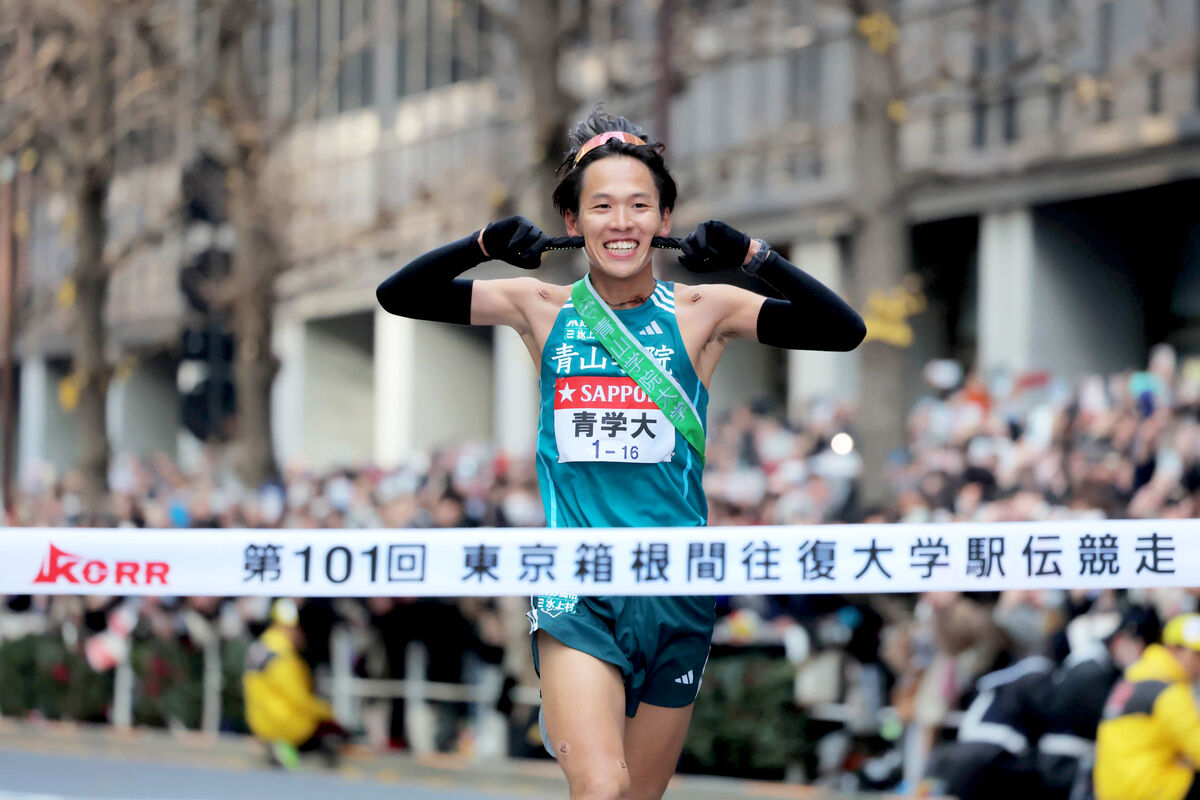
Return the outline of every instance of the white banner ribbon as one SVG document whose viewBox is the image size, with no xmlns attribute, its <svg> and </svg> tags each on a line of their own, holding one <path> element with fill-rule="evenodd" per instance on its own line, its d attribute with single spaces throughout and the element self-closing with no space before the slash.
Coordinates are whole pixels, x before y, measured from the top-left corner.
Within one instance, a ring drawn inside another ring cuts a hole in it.
<svg viewBox="0 0 1200 800">
<path fill-rule="evenodd" d="M 503 528 L 395 530 L 290 530 L 256 529 L 184 530 L 0 528 L 0 594 L 76 594 L 210 596 L 488 596 L 554 594 L 601 595 L 715 595 L 913 592 L 939 590 L 1086 589 L 1200 585 L 1200 520 L 1099 521 L 984 524 L 585 529 Z"/>
</svg>

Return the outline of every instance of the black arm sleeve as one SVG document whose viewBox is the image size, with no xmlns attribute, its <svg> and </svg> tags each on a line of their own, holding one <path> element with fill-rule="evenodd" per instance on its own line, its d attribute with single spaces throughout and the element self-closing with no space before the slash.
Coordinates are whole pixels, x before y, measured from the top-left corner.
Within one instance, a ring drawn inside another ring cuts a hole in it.
<svg viewBox="0 0 1200 800">
<path fill-rule="evenodd" d="M 472 280 L 456 279 L 460 274 L 488 260 L 478 243 L 478 231 L 470 236 L 451 243 L 420 256 L 385 280 L 377 289 L 376 294 L 380 306 L 390 313 L 416 319 L 470 325 Z"/>
<path fill-rule="evenodd" d="M 757 337 L 761 343 L 782 348 L 835 351 L 850 351 L 859 345 L 867 332 L 861 316 L 836 294 L 773 250 L 756 274 L 784 295 L 785 300 L 767 298 L 760 310 L 757 322 Z"/>
</svg>

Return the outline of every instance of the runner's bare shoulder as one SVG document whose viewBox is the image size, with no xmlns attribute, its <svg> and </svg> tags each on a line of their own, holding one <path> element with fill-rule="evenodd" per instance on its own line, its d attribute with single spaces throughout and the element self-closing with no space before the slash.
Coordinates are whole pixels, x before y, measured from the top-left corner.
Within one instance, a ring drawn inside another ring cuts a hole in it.
<svg viewBox="0 0 1200 800">
<path fill-rule="evenodd" d="M 755 329 L 758 311 L 765 297 L 733 285 L 718 283 L 695 285 L 676 283 L 674 290 L 677 314 L 681 327 L 689 332 L 696 331 L 701 341 L 706 342 L 712 338 L 725 339 L 752 336 Z"/>
<path fill-rule="evenodd" d="M 520 277 L 505 279 L 476 280 L 473 284 L 471 312 L 471 323 L 478 325 L 508 325 L 520 331 L 529 328 L 533 317 L 552 312 L 556 314 L 570 294 L 571 287 L 547 283 L 532 277 Z"/>
<path fill-rule="evenodd" d="M 689 285 L 676 282 L 673 290 L 677 306 L 694 307 L 721 304 L 727 304 L 735 293 L 730 291 L 737 288 L 726 284 L 717 283 L 696 285 Z"/>
</svg>

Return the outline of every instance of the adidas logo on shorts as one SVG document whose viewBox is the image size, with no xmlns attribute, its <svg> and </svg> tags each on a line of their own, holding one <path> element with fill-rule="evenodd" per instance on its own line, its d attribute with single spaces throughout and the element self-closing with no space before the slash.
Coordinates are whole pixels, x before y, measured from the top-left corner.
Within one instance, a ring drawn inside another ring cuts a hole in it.
<svg viewBox="0 0 1200 800">
<path fill-rule="evenodd" d="M 690 685 L 694 683 L 693 670 L 689 670 L 686 674 L 676 678 L 674 682 L 679 684 Z"/>
<path fill-rule="evenodd" d="M 639 335 L 660 335 L 664 333 L 663 331 L 656 321 L 652 321 L 651 323 L 639 331 Z"/>
</svg>

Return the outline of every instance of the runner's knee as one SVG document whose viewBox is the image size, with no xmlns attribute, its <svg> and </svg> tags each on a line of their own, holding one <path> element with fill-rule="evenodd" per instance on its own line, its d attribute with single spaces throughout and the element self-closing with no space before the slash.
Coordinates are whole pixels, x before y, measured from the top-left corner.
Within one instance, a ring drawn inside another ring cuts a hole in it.
<svg viewBox="0 0 1200 800">
<path fill-rule="evenodd" d="M 556 749 L 561 763 L 569 777 L 571 800 L 629 800 L 631 788 L 629 774 L 624 760 L 618 759 L 613 760 L 605 759 L 596 760 L 589 764 L 568 764 L 571 754 L 571 749 L 568 743 L 561 741 Z"/>
</svg>

